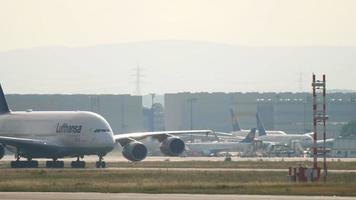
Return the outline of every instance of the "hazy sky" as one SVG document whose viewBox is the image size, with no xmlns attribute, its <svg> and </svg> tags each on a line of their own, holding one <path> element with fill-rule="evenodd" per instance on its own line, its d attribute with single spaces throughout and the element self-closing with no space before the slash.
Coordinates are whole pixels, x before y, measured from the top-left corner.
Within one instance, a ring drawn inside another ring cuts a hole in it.
<svg viewBox="0 0 356 200">
<path fill-rule="evenodd" d="M 135 41 L 171 39 L 200 40 L 222 43 L 255 46 L 349 46 L 356 46 L 356 1 L 350 0 L 0 0 L 0 51 L 18 48 L 59 45 L 64 46 L 89 46 L 106 43 L 110 44 Z"/>
<path fill-rule="evenodd" d="M 356 89 L 356 80 L 353 76 L 356 72 L 356 0 L 0 0 L 0 82 L 5 83 L 10 92 L 29 93 L 36 92 L 49 93 L 131 93 L 134 89 L 132 70 L 139 62 L 146 69 L 144 93 L 154 92 L 203 91 L 296 91 L 298 87 L 299 74 L 304 73 L 304 88 L 309 88 L 310 84 L 309 80 L 311 72 L 328 73 L 331 88 L 344 89 Z M 201 41 L 209 42 L 209 52 L 201 45 L 186 45 L 184 49 L 179 49 L 180 43 L 167 47 L 167 43 L 158 43 L 162 40 Z M 138 43 L 127 47 L 123 44 L 138 41 L 158 41 L 157 44 L 142 46 Z M 273 49 L 268 47 L 296 47 L 304 47 L 295 50 Z M 53 46 L 76 47 L 96 47 L 88 48 L 53 49 Z M 103 48 L 102 44 L 121 44 L 115 48 Z M 22 51 L 17 49 L 26 49 L 36 47 L 51 47 L 40 50 L 34 49 Z M 215 43 L 228 46 L 214 47 Z M 321 47 L 338 47 L 330 50 Z M 195 76 L 204 71 L 204 76 Z M 272 51 L 266 55 L 265 50 Z"/>
</svg>

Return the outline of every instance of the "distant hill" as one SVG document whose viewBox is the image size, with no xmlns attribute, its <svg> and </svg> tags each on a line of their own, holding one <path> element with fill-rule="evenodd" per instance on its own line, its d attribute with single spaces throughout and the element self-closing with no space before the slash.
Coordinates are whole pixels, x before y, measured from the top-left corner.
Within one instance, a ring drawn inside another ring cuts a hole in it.
<svg viewBox="0 0 356 200">
<path fill-rule="evenodd" d="M 141 88 L 144 95 L 151 92 L 160 93 L 190 91 L 196 92 L 203 91 L 220 91 L 224 92 L 237 91 L 298 91 L 300 87 L 299 80 L 302 72 L 302 88 L 305 92 L 310 90 L 310 81 L 312 72 L 327 74 L 328 88 L 344 88 L 348 90 L 355 90 L 356 82 L 356 47 L 247 47 L 196 41 L 147 41 L 107 45 L 102 45 L 83 48 L 47 47 L 28 49 L 21 49 L 5 52 L 0 52 L 0 81 L 5 85 L 5 90 L 11 93 L 131 93 L 135 90 L 134 80 L 135 68 L 138 64 L 143 68 L 142 72 L 143 76 Z"/>
</svg>

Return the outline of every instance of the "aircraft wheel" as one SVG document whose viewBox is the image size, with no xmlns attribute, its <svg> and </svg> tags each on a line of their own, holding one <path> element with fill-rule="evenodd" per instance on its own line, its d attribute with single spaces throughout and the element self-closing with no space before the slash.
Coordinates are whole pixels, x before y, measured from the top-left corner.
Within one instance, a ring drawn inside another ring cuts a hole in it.
<svg viewBox="0 0 356 200">
<path fill-rule="evenodd" d="M 49 168 L 64 168 L 64 161 L 47 161 L 46 163 L 46 167 Z"/>
<path fill-rule="evenodd" d="M 53 168 L 53 161 L 46 161 L 46 168 Z"/>
<path fill-rule="evenodd" d="M 38 168 L 38 161 L 34 161 L 33 160 L 29 161 L 11 161 L 10 166 L 11 164 L 11 168 Z"/>
<path fill-rule="evenodd" d="M 64 168 L 64 161 L 57 161 L 57 167 L 60 168 Z"/>
<path fill-rule="evenodd" d="M 71 163 L 71 167 L 74 168 L 85 168 L 85 161 L 72 161 Z"/>
<path fill-rule="evenodd" d="M 96 164 L 96 168 L 105 168 L 106 167 L 106 163 L 103 161 L 97 161 Z"/>
<path fill-rule="evenodd" d="M 11 161 L 10 166 L 11 164 L 11 168 L 20 168 L 19 165 L 20 167 L 19 162 L 21 161 Z"/>
<path fill-rule="evenodd" d="M 28 167 L 31 168 L 38 168 L 38 161 L 36 161 L 30 160 L 32 161 L 28 161 Z"/>
</svg>

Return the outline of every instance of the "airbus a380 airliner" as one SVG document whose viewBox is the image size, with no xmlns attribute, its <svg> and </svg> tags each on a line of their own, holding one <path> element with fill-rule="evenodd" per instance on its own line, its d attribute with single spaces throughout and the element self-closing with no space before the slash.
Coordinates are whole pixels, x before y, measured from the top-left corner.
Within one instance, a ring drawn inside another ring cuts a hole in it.
<svg viewBox="0 0 356 200">
<path fill-rule="evenodd" d="M 5 148 L 15 153 L 16 160 L 11 162 L 11 168 L 38 167 L 38 162 L 33 158 L 47 158 L 52 160 L 46 162 L 46 167 L 51 168 L 64 168 L 64 162 L 57 159 L 68 157 L 75 157 L 78 159 L 70 164 L 74 168 L 85 168 L 85 162 L 79 159 L 87 155 L 98 155 L 99 161 L 95 163 L 98 168 L 105 168 L 105 163 L 102 158 L 110 151 L 112 151 L 117 142 L 123 147 L 122 153 L 124 157 L 131 161 L 142 161 L 147 155 L 147 149 L 145 145 L 138 141 L 145 138 L 151 137 L 161 142 L 160 150 L 166 155 L 171 156 L 178 156 L 185 150 L 185 143 L 179 138 L 173 135 L 188 133 L 203 133 L 212 132 L 208 130 L 171 131 L 153 132 L 143 132 L 114 135 L 109 123 L 101 116 L 93 112 L 75 111 L 55 111 L 35 112 L 31 111 L 25 112 L 12 112 L 9 108 L 3 91 L 0 84 L 0 159 L 4 156 Z M 20 160 L 20 158 L 26 158 L 26 160 Z"/>
</svg>

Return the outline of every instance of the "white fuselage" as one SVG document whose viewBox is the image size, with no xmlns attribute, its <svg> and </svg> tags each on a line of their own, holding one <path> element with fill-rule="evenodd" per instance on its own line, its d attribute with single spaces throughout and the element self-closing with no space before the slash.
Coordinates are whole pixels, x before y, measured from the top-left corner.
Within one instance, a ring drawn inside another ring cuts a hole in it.
<svg viewBox="0 0 356 200">
<path fill-rule="evenodd" d="M 232 134 L 232 135 L 237 137 L 242 138 L 246 137 L 250 132 L 250 130 L 241 130 L 237 131 L 233 131 L 229 133 Z"/>
<path fill-rule="evenodd" d="M 44 112 L 13 112 L 0 115 L 0 136 L 22 138 L 43 141 L 51 148 L 47 151 L 55 151 L 56 157 L 74 156 L 96 154 L 105 154 L 113 149 L 115 143 L 113 137 L 113 133 L 111 127 L 105 119 L 99 115 L 91 112 L 73 111 L 61 111 L 55 112 L 48 111 Z M 40 155 L 47 155 L 44 157 L 50 157 L 51 152 L 31 152 L 31 148 L 24 147 L 26 154 L 34 153 L 34 157 L 43 157 Z"/>
<path fill-rule="evenodd" d="M 238 131 L 234 131 L 229 133 L 231 134 L 238 137 L 245 137 L 249 134 L 251 130 L 242 130 Z M 283 131 L 276 131 L 270 130 L 272 131 L 266 131 L 267 135 L 271 134 L 276 135 L 288 135 Z"/>
<path fill-rule="evenodd" d="M 205 155 L 209 155 L 213 153 L 224 152 L 224 151 L 229 152 L 241 152 L 251 145 L 251 143 L 237 142 L 202 142 L 200 143 L 186 143 L 187 148 L 192 152 L 199 153 Z"/>
<path fill-rule="evenodd" d="M 279 135 L 287 135 L 287 133 L 283 131 L 273 130 L 267 130 L 266 132 L 268 136 L 268 134 Z"/>
<path fill-rule="evenodd" d="M 309 145 L 311 144 L 313 140 L 311 136 L 306 134 L 268 134 L 266 135 L 265 135 L 257 137 L 257 139 L 262 141 L 265 142 L 269 142 L 284 145 L 289 145 L 293 142 L 291 141 L 297 141 L 301 143 L 303 145 Z"/>
</svg>

